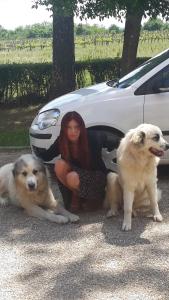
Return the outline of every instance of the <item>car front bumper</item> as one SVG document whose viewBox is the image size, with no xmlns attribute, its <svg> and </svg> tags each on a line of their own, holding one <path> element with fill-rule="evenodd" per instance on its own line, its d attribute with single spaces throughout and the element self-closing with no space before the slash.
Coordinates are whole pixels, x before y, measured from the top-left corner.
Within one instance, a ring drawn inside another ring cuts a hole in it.
<svg viewBox="0 0 169 300">
<path fill-rule="evenodd" d="M 38 152 L 39 153 L 45 149 L 48 149 L 55 141 L 59 135 L 60 131 L 60 126 L 52 126 L 44 130 L 40 130 L 37 125 L 32 125 L 34 126 L 31 126 L 29 131 L 30 145 L 32 153 L 38 156 Z M 55 159 L 51 161 L 52 163 L 56 160 Z"/>
</svg>

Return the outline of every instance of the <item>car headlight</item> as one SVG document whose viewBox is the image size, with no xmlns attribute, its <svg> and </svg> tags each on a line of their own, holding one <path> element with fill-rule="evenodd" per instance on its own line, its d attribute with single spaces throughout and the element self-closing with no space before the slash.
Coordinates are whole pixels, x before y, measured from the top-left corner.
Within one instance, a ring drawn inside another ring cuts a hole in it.
<svg viewBox="0 0 169 300">
<path fill-rule="evenodd" d="M 42 130 L 52 126 L 55 126 L 59 118 L 60 114 L 60 110 L 58 109 L 53 109 L 46 111 L 39 114 L 37 120 L 36 124 L 37 124 L 40 130 Z"/>
</svg>

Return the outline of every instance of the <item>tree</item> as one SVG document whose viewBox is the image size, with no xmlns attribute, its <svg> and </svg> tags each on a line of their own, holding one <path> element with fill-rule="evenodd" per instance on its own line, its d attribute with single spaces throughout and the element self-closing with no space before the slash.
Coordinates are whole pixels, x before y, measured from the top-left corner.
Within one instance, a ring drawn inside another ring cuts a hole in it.
<svg viewBox="0 0 169 300">
<path fill-rule="evenodd" d="M 123 47 L 122 58 L 121 71 L 121 75 L 125 74 L 132 70 L 136 65 L 136 58 L 139 39 L 141 27 L 141 22 L 143 17 L 155 17 L 161 14 L 162 18 L 169 19 L 169 0 L 107 0 L 86 0 L 80 8 L 80 10 L 82 17 L 86 16 L 90 18 L 95 18 L 97 15 L 101 20 L 104 18 L 113 16 L 119 19 L 125 18 L 124 42 Z"/>
<path fill-rule="evenodd" d="M 79 25 L 75 25 L 75 34 L 78 35 L 92 35 L 101 34 L 108 33 L 108 31 L 105 27 L 99 26 L 95 24 L 96 25 L 81 24 L 77 24 Z"/>
<path fill-rule="evenodd" d="M 53 15 L 53 72 L 52 88 L 50 97 L 52 98 L 66 93 L 71 91 L 75 89 L 75 72 L 74 68 L 75 64 L 74 43 L 74 24 L 73 20 L 74 10 L 77 9 L 77 0 L 72 1 L 66 0 L 34 0 L 34 4 L 33 7 L 38 8 L 39 5 L 45 5 L 47 9 L 51 11 Z"/>
<path fill-rule="evenodd" d="M 115 33 L 119 33 L 123 31 L 124 30 L 120 28 L 114 24 L 112 25 L 108 28 L 108 29 L 111 34 L 111 32 Z"/>
<path fill-rule="evenodd" d="M 167 28 L 167 24 L 169 29 L 169 24 L 164 23 L 161 19 L 157 18 L 152 18 L 148 20 L 144 25 L 142 29 L 145 30 L 149 31 L 164 30 Z"/>
<path fill-rule="evenodd" d="M 59 95 L 69 92 L 75 89 L 75 61 L 74 38 L 74 30 L 73 15 L 66 15 L 58 14 L 54 8 L 53 13 L 53 82 L 52 87 L 53 89 L 52 96 Z"/>
</svg>

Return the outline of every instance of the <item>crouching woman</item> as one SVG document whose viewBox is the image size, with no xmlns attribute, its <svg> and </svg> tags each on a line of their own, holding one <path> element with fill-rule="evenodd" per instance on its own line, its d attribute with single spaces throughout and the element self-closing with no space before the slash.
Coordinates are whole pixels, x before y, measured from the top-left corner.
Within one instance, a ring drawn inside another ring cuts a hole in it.
<svg viewBox="0 0 169 300">
<path fill-rule="evenodd" d="M 64 204 L 66 209 L 76 212 L 81 209 L 88 210 L 93 210 L 101 207 L 104 199 L 106 182 L 107 170 L 102 159 L 102 148 L 109 143 L 112 149 L 116 147 L 119 143 L 118 139 L 108 141 L 105 132 L 97 132 L 93 130 L 87 130 L 84 122 L 80 114 L 74 111 L 65 114 L 62 119 L 61 126 L 60 135 L 48 150 L 42 151 L 38 155 L 45 161 L 49 161 L 60 154 L 61 155 L 61 159 L 56 160 L 54 168 L 58 183 L 63 199 Z"/>
</svg>

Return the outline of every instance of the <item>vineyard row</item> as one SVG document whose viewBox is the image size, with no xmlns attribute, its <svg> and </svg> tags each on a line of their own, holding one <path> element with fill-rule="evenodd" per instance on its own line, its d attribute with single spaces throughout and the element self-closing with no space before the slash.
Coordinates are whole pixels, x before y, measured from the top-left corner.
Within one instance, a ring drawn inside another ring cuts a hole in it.
<svg viewBox="0 0 169 300">
<path fill-rule="evenodd" d="M 41 39 L 34 39 L 12 40 L 1 40 L 0 45 L 0 51 L 19 50 L 27 49 L 31 50 L 35 48 L 40 48 L 42 49 L 48 47 L 52 47 L 52 39 L 48 38 L 44 39 L 45 38 Z M 90 44 L 91 45 L 108 45 L 114 43 L 123 43 L 123 35 L 124 34 L 121 33 L 117 34 L 109 34 L 90 36 L 79 36 L 75 38 L 75 45 L 83 46 L 84 47 Z M 143 31 L 140 36 L 140 42 L 142 43 L 146 42 L 151 43 L 151 42 L 169 40 L 169 30 L 164 30 L 166 31 L 148 32 Z"/>
</svg>

